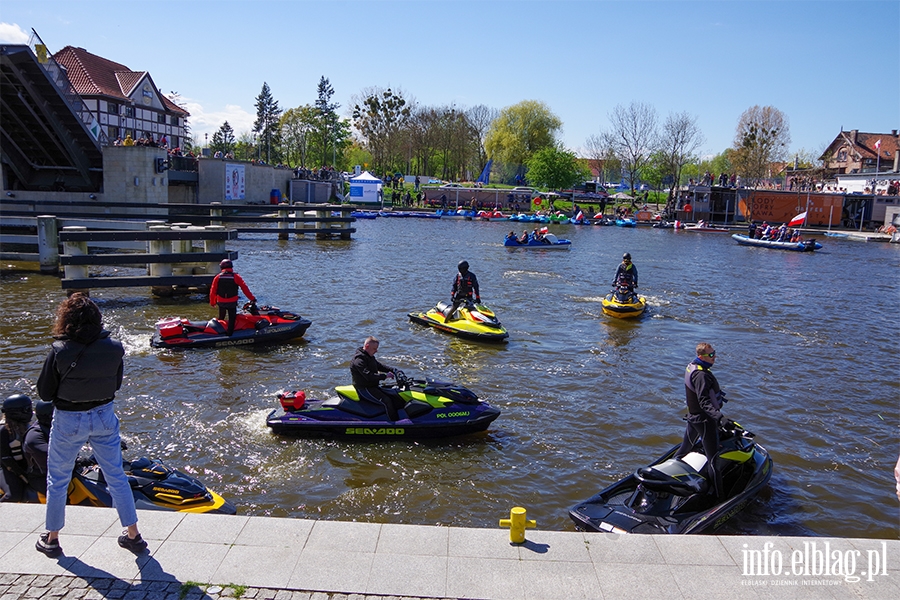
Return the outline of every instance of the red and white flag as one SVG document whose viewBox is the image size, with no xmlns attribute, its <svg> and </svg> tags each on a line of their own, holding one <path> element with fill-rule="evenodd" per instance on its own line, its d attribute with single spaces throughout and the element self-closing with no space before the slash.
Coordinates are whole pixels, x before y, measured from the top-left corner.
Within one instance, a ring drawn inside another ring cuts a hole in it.
<svg viewBox="0 0 900 600">
<path fill-rule="evenodd" d="M 803 225 L 806 219 L 807 215 L 807 211 L 803 211 L 805 212 L 799 214 L 790 220 L 788 224 L 789 227 L 794 227 Z"/>
<path fill-rule="evenodd" d="M 881 143 L 881 139 L 879 139 L 879 140 L 875 142 L 874 146 L 876 150 L 880 150 Z"/>
</svg>

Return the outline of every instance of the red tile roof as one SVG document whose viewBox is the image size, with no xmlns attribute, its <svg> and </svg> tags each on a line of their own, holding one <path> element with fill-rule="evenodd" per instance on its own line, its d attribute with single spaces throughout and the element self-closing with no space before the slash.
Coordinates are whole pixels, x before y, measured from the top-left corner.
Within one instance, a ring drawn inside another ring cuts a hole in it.
<svg viewBox="0 0 900 600">
<path fill-rule="evenodd" d="M 54 55 L 54 59 L 66 68 L 68 77 L 77 93 L 82 96 L 103 96 L 127 101 L 135 85 L 147 75 L 147 71 L 133 71 L 126 66 L 93 54 L 81 48 L 66 46 Z M 187 111 L 171 102 L 165 96 L 159 95 L 168 111 L 188 115 Z"/>
</svg>

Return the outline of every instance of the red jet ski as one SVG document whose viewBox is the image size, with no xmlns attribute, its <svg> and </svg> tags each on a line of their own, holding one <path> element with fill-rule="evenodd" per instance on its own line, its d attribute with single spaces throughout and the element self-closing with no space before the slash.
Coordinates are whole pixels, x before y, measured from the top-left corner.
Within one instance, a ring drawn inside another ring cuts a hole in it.
<svg viewBox="0 0 900 600">
<path fill-rule="evenodd" d="M 222 347 L 278 343 L 302 336 L 311 324 L 310 320 L 304 319 L 298 314 L 282 310 L 276 307 L 263 305 L 258 307 L 253 303 L 247 303 L 236 317 L 235 328 L 231 336 L 227 336 L 227 321 L 211 319 L 207 322 L 190 321 L 183 318 L 171 318 L 162 320 L 156 323 L 156 330 L 151 339 L 151 346 L 159 348 L 189 348 Z"/>
</svg>

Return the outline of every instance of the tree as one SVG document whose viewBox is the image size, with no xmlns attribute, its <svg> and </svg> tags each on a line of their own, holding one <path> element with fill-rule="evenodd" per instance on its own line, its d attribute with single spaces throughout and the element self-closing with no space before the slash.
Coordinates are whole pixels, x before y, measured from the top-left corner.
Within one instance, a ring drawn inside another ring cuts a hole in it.
<svg viewBox="0 0 900 600">
<path fill-rule="evenodd" d="M 256 98 L 257 117 L 252 129 L 259 137 L 260 148 L 265 148 L 266 162 L 270 164 L 273 159 L 278 159 L 277 155 L 273 155 L 273 151 L 279 144 L 279 137 L 278 124 L 281 113 L 278 103 L 273 97 L 268 84 L 264 82 L 260 93 Z"/>
<path fill-rule="evenodd" d="M 184 152 L 189 152 L 193 150 L 194 146 L 193 141 L 194 139 L 188 117 L 184 117 L 184 136 L 180 143 L 181 147 Z M 166 96 L 172 103 L 187 111 L 182 96 L 176 91 L 171 91 Z"/>
<path fill-rule="evenodd" d="M 611 124 L 610 129 L 603 133 L 606 145 L 610 147 L 621 162 L 633 196 L 642 169 L 657 144 L 657 114 L 654 107 L 633 101 L 627 107 L 618 104 L 609 116 Z"/>
<path fill-rule="evenodd" d="M 339 127 L 341 123 L 336 111 L 341 105 L 330 101 L 335 92 L 328 79 L 322 76 L 317 88 L 318 97 L 315 103 L 318 119 L 316 126 L 316 133 L 321 151 L 321 165 L 332 164 L 336 162 L 337 148 L 339 144 L 338 135 L 344 132 L 343 128 Z M 331 157 L 329 162 L 329 150 Z"/>
<path fill-rule="evenodd" d="M 586 149 L 589 160 L 593 161 L 594 165 L 598 172 L 602 184 L 613 181 L 617 182 L 621 180 L 622 172 L 622 165 L 620 161 L 613 150 L 608 144 L 603 135 L 591 135 L 586 141 Z"/>
<path fill-rule="evenodd" d="M 490 126 L 485 137 L 484 145 L 488 156 L 499 162 L 514 168 L 523 165 L 539 150 L 556 145 L 556 135 L 562 125 L 561 120 L 553 114 L 545 103 L 533 100 L 526 100 L 512 106 L 504 108 Z"/>
<path fill-rule="evenodd" d="M 527 174 L 529 182 L 535 185 L 546 187 L 552 190 L 558 190 L 568 188 L 582 182 L 590 175 L 584 167 L 575 154 L 558 147 L 550 146 L 537 151 L 527 161 Z"/>
<path fill-rule="evenodd" d="M 221 127 L 213 134 L 210 148 L 213 152 L 217 151 L 226 154 L 234 151 L 236 142 L 233 128 L 226 120 Z"/>
<path fill-rule="evenodd" d="M 402 135 L 410 119 L 412 107 L 408 105 L 401 91 L 394 92 L 389 88 L 385 90 L 376 88 L 364 93 L 364 99 L 354 105 L 352 116 L 354 126 L 366 142 L 369 150 L 372 154 L 374 163 L 373 168 L 384 170 L 393 170 L 401 167 L 403 163 L 401 149 Z"/>
<path fill-rule="evenodd" d="M 739 120 L 733 146 L 735 153 L 733 161 L 738 173 L 754 186 L 770 175 L 771 162 L 784 160 L 790 143 L 789 127 L 786 116 L 777 108 L 770 106 L 761 107 L 756 105 L 744 111 Z"/>
<path fill-rule="evenodd" d="M 698 125 L 696 118 L 685 112 L 680 113 L 670 113 L 663 126 L 659 142 L 659 146 L 666 172 L 671 178 L 666 206 L 666 211 L 671 213 L 675 209 L 676 199 L 674 191 L 680 183 L 684 166 L 696 160 L 696 154 L 703 141 L 703 137 Z"/>
<path fill-rule="evenodd" d="M 497 119 L 499 112 L 497 109 L 488 107 L 485 105 L 477 105 L 466 110 L 465 114 L 472 132 L 477 137 L 478 153 L 478 166 L 479 172 L 486 164 L 488 157 L 485 147 L 485 142 L 487 134 L 493 121 Z"/>
<path fill-rule="evenodd" d="M 309 152 L 309 147 L 313 132 L 318 122 L 318 112 L 316 108 L 308 104 L 296 108 L 288 109 L 280 118 L 279 123 L 284 159 L 291 168 L 298 166 L 306 169 Z"/>
</svg>

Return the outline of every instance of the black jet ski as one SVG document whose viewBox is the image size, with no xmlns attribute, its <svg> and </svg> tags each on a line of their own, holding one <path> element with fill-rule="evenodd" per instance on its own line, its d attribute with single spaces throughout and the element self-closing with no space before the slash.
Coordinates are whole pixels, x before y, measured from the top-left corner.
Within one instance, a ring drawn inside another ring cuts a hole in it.
<svg viewBox="0 0 900 600">
<path fill-rule="evenodd" d="M 151 338 L 151 346 L 161 348 L 185 348 L 222 347 L 278 343 L 302 336 L 312 323 L 308 319 L 303 319 L 300 315 L 271 306 L 262 305 L 257 307 L 254 303 L 246 303 L 236 317 L 235 328 L 231 336 L 227 335 L 227 322 L 215 318 L 205 322 L 190 321 L 184 318 L 167 318 L 156 323 L 156 331 Z"/>
<path fill-rule="evenodd" d="M 168 510 L 181 512 L 236 515 L 236 507 L 195 478 L 167 466 L 160 461 L 143 457 L 133 461 L 122 461 L 133 493 L 136 509 L 153 510 Z M 68 504 L 105 507 L 113 507 L 112 499 L 102 472 L 93 456 L 79 456 L 68 491 Z M 40 501 L 45 503 L 45 498 L 40 494 Z"/>
<path fill-rule="evenodd" d="M 681 444 L 675 446 L 648 466 L 639 468 L 636 472 L 571 509 L 569 513 L 579 530 L 616 533 L 691 534 L 714 530 L 747 505 L 768 482 L 772 473 L 773 463 L 766 449 L 754 441 L 752 433 L 735 424 L 734 430 L 719 430 L 722 448 L 715 458 L 715 465 L 722 478 L 724 498 L 709 493 L 710 483 L 705 475 L 706 456 L 697 449 L 681 459 L 673 458 Z"/>
<path fill-rule="evenodd" d="M 500 410 L 490 406 L 465 387 L 447 382 L 408 379 L 401 371 L 395 371 L 396 385 L 391 387 L 406 403 L 403 410 L 409 418 L 395 422 L 388 420 L 383 405 L 360 399 L 353 385 L 335 387 L 338 397 L 326 400 L 306 400 L 304 392 L 281 392 L 278 396 L 282 407 L 271 412 L 267 418 L 267 424 L 274 433 L 310 437 L 335 437 L 358 439 L 440 438 L 484 431 L 500 414 Z"/>
</svg>

